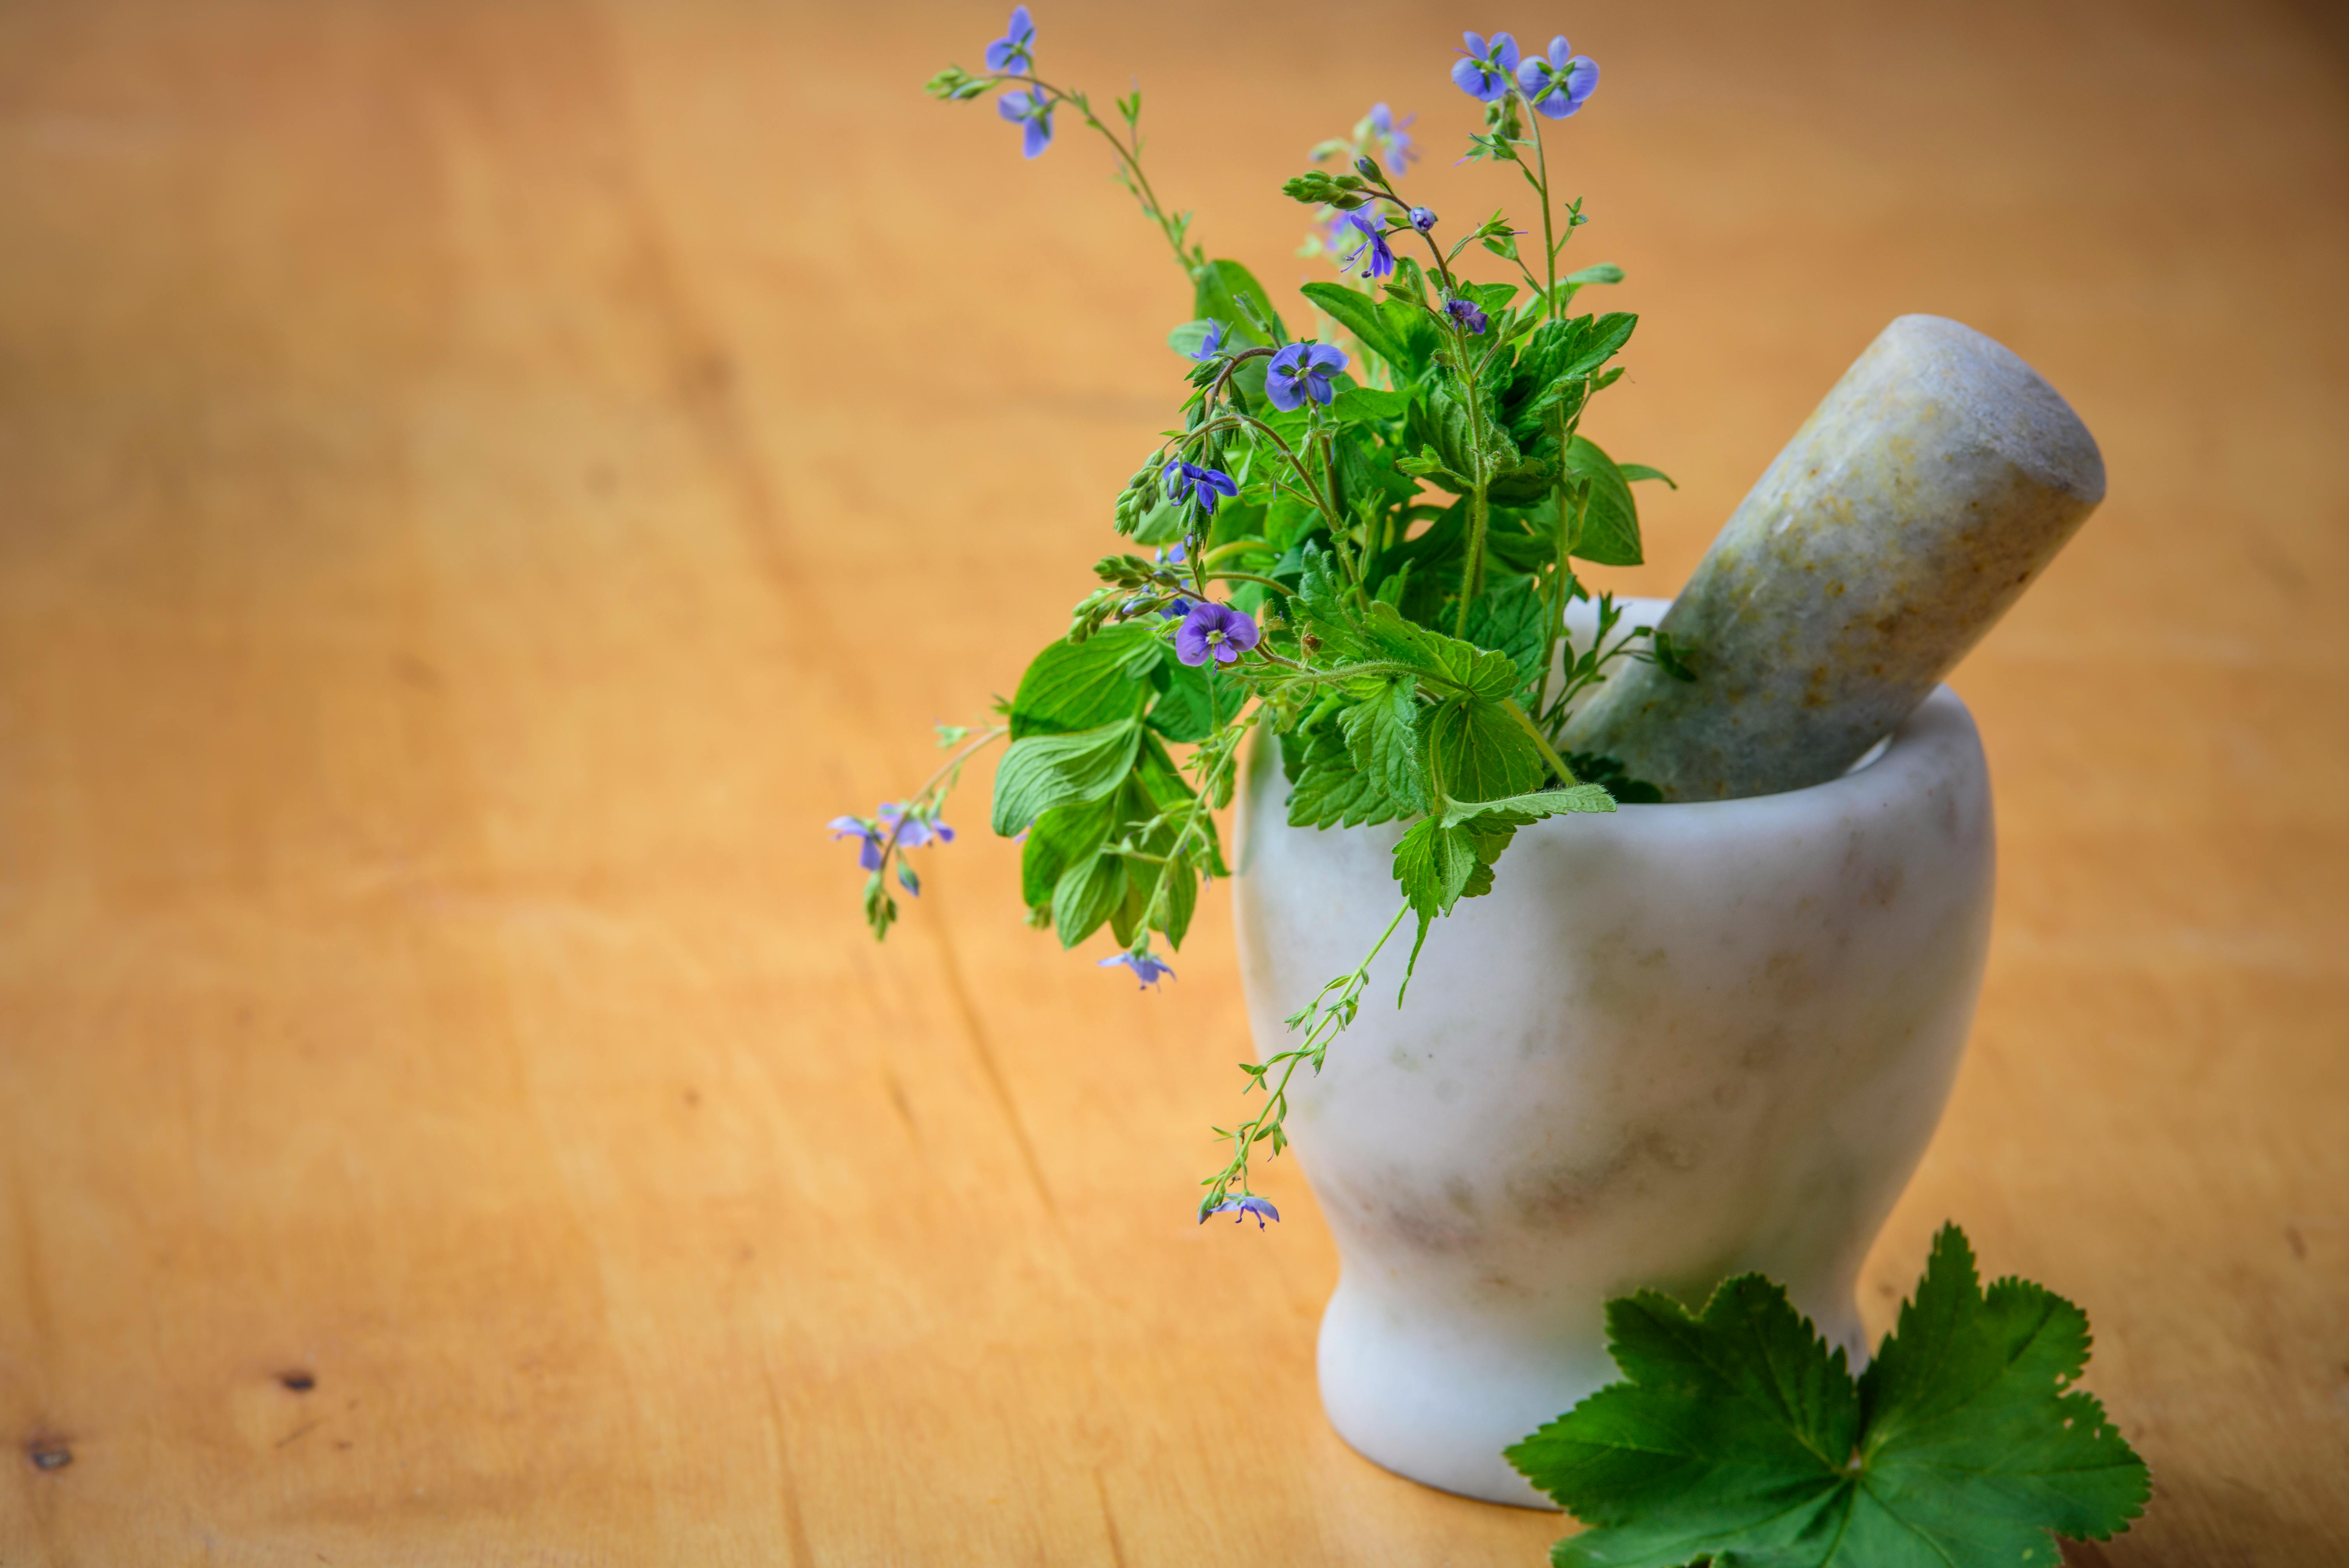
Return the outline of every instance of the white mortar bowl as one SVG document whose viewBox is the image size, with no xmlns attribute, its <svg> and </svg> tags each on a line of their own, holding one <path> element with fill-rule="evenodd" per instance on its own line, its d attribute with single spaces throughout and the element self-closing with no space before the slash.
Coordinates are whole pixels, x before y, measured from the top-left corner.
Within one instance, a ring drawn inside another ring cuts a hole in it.
<svg viewBox="0 0 2349 1568">
<path fill-rule="evenodd" d="M 1376 966 L 1357 1022 L 1335 1042 L 1322 1074 L 1294 1078 L 1288 1130 L 1341 1254 L 1341 1272 L 1319 1336 L 1319 1390 L 1339 1435 L 1371 1460 L 1423 1483 L 1495 1502 L 1548 1506 L 1500 1452 L 1617 1376 L 1604 1342 L 1603 1302 L 1646 1285 L 1698 1305 L 1719 1279 L 1756 1269 L 1787 1284 L 1794 1303 L 1860 1364 L 1867 1357 L 1853 1295 L 1859 1264 L 1937 1126 L 1971 1023 L 1986 954 L 1994 866 L 1991 789 L 1975 726 L 1946 686 L 1926 700 L 1874 761 L 1830 783 L 1771 796 L 1554 819 L 1518 831 L 1488 896 L 1466 901 L 1432 930 L 1403 1008 L 1392 1006 L 1413 929 L 1408 919 Z M 1269 744 L 1258 746 L 1242 792 L 1235 901 L 1243 978 L 1260 1057 L 1288 1044 L 1286 1017 L 1361 960 L 1401 901 L 1389 867 L 1400 827 L 1320 830 L 1287 826 L 1285 781 Z"/>
</svg>

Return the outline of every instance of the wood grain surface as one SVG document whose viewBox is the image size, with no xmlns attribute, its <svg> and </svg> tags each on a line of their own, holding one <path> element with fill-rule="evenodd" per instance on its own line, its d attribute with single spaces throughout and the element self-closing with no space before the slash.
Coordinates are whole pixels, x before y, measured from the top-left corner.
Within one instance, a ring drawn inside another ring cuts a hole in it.
<svg viewBox="0 0 2349 1568">
<path fill-rule="evenodd" d="M 1538 1563 L 1560 1522 L 1421 1490 L 1353 1457 L 1319 1415 L 1312 1337 L 1335 1258 L 1293 1161 L 1276 1166 L 1277 1231 L 1190 1222 L 1247 1042 L 1224 906 L 1211 900 L 1164 995 L 1148 996 L 1021 925 L 1009 850 L 977 830 L 925 861 L 933 888 L 884 948 L 860 930 L 852 856 L 820 830 L 926 771 L 928 724 L 977 717 L 1083 590 L 1114 493 L 1173 407 L 1184 284 L 1073 124 L 1032 164 L 989 108 L 930 105 L 916 84 L 1000 31 L 997 5 L 84 0 L 0 7 L 0 1558 L 19 1564 Z M 1866 1271 L 1866 1309 L 1883 1326 L 1944 1217 L 1968 1225 L 1989 1269 L 2044 1279 L 2095 1316 L 2094 1387 L 2158 1472 L 2149 1519 L 2084 1563 L 2307 1565 L 2349 1559 L 2349 39 L 2322 7 L 2111 0 L 1574 5 L 1550 14 L 1214 2 L 1188 7 L 1040 5 L 1047 66 L 1104 98 L 1142 74 L 1157 178 L 1208 243 L 1281 284 L 1320 274 L 1276 184 L 1377 98 L 1422 116 L 1424 200 L 1464 222 L 1504 198 L 1486 170 L 1451 166 L 1474 110 L 1444 75 L 1460 26 L 1566 27 L 1607 75 L 1558 146 L 1595 218 L 1577 253 L 1625 264 L 1643 328 L 1592 433 L 1682 481 L 1648 500 L 1651 563 L 1609 582 L 1668 592 L 1835 376 L 1894 314 L 1950 314 L 2012 345 L 2067 394 L 2105 444 L 2110 500 L 1958 679 L 1992 749 L 2004 841 L 1998 923 L 1980 1022 L 1945 1124 Z"/>
</svg>

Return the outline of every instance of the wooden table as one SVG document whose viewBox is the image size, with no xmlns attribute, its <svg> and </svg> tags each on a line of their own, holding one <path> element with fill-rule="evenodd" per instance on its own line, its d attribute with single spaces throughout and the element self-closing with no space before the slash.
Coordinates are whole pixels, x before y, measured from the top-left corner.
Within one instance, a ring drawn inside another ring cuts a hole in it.
<svg viewBox="0 0 2349 1568">
<path fill-rule="evenodd" d="M 820 823 L 900 791 L 928 765 L 927 725 L 978 715 L 1081 591 L 1115 491 L 1171 407 L 1183 286 L 1073 124 L 1031 165 L 989 108 L 926 104 L 915 85 L 996 33 L 998 6 L 81 1 L 0 11 L 0 1563 L 1537 1563 L 1559 1522 L 1425 1491 L 1354 1458 L 1320 1420 L 1311 1344 L 1335 1260 L 1293 1161 L 1277 1167 L 1278 1231 L 1194 1226 L 1188 1211 L 1247 1046 L 1224 907 L 1212 900 L 1165 995 L 1144 996 L 1020 925 L 1009 848 L 975 832 L 928 860 L 934 888 L 885 948 L 859 930 L 851 856 Z M 2151 1517 L 2086 1563 L 2308 1565 L 2349 1554 L 2349 628 L 2338 606 L 2349 560 L 2349 107 L 2342 36 L 2316 6 L 1709 4 L 1560 12 L 1608 74 L 1563 159 L 1597 219 L 1577 248 L 1630 269 L 1618 300 L 1649 316 L 1594 434 L 1682 481 L 1649 502 L 1652 564 L 1611 582 L 1667 592 L 1834 376 L 1894 314 L 1951 314 L 2017 347 L 2072 398 L 2106 445 L 2111 500 L 1959 678 L 1993 752 L 2005 849 L 1998 927 L 1978 1028 L 1945 1125 L 1865 1275 L 1880 1326 L 1944 1216 L 1968 1225 L 1989 1268 L 2045 1279 L 2095 1315 L 2094 1387 L 2158 1471 Z M 1209 243 L 1282 284 L 1319 274 L 1275 184 L 1376 96 L 1421 113 L 1425 200 L 1464 218 L 1501 199 L 1485 171 L 1449 166 L 1473 110 L 1444 77 L 1461 12 L 1225 5 L 1042 9 L 1047 65 L 1104 97 L 1143 74 L 1158 179 Z"/>
</svg>

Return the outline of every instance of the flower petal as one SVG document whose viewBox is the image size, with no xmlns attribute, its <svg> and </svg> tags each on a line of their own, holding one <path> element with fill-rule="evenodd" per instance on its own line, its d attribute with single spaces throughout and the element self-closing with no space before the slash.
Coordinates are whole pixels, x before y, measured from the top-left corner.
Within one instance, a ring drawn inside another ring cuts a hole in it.
<svg viewBox="0 0 2349 1568">
<path fill-rule="evenodd" d="M 1495 93 L 1491 74 L 1474 59 L 1464 57 L 1454 62 L 1451 70 L 1452 78 L 1460 88 L 1473 97 L 1488 101 Z"/>
<path fill-rule="evenodd" d="M 1491 41 L 1493 61 L 1503 74 L 1514 73 L 1519 62 L 1519 48 L 1511 34 L 1502 33 L 1494 36 Z"/>
<path fill-rule="evenodd" d="M 1024 157 L 1033 159 L 1048 147 L 1052 138 L 1052 129 L 1050 114 L 1049 110 L 1027 119 L 1024 139 Z"/>
<path fill-rule="evenodd" d="M 1207 628 L 1198 623 L 1195 605 L 1193 612 L 1176 630 L 1174 640 L 1178 660 L 1185 665 L 1196 666 L 1205 663 L 1208 656 L 1209 645 L 1206 640 Z"/>
</svg>

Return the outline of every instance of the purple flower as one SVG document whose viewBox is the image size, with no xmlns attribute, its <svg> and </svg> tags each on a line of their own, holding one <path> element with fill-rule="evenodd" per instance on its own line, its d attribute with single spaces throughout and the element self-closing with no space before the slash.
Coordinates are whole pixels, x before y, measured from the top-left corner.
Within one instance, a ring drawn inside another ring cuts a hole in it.
<svg viewBox="0 0 2349 1568">
<path fill-rule="evenodd" d="M 879 823 L 885 829 L 896 828 L 900 848 L 921 847 L 934 841 L 941 844 L 951 843 L 955 838 L 955 831 L 949 825 L 921 816 L 909 817 L 899 826 L 899 820 L 904 810 L 896 803 L 883 803 L 878 810 Z"/>
<path fill-rule="evenodd" d="M 1226 472 L 1172 459 L 1163 470 L 1165 493 L 1169 500 L 1186 501 L 1211 515 L 1222 500 L 1237 494 L 1237 484 Z"/>
<path fill-rule="evenodd" d="M 1224 326 L 1219 321 L 1210 320 L 1207 332 L 1198 349 L 1188 356 L 1197 362 L 1203 362 L 1214 356 L 1219 351 Z"/>
<path fill-rule="evenodd" d="M 1004 94 L 998 99 L 999 114 L 1008 120 L 1025 123 L 1024 156 L 1030 159 L 1039 155 L 1050 143 L 1052 138 L 1051 115 L 1054 102 L 1041 90 L 1017 89 Z"/>
<path fill-rule="evenodd" d="M 1595 89 L 1599 73 L 1597 64 L 1586 56 L 1569 56 L 1568 40 L 1562 36 L 1552 38 L 1546 55 L 1527 57 L 1516 72 L 1517 86 L 1535 109 L 1549 118 L 1564 118 L 1576 113 Z"/>
<path fill-rule="evenodd" d="M 1415 114 L 1404 117 L 1398 124 L 1388 104 L 1382 102 L 1374 105 L 1366 117 L 1357 139 L 1375 150 L 1394 175 L 1401 175 L 1418 156 L 1413 139 L 1408 133 L 1408 129 L 1415 120 Z"/>
<path fill-rule="evenodd" d="M 1473 335 L 1483 335 L 1487 330 L 1488 319 L 1486 313 L 1472 301 L 1464 298 L 1453 298 L 1446 301 L 1444 310 Z"/>
<path fill-rule="evenodd" d="M 1259 631 L 1252 617 L 1220 602 L 1203 601 L 1192 603 L 1182 625 L 1175 630 L 1174 645 L 1179 661 L 1187 665 L 1201 665 L 1212 658 L 1218 664 L 1229 664 L 1237 660 L 1239 654 L 1257 645 Z"/>
<path fill-rule="evenodd" d="M 1249 1196 L 1227 1197 L 1211 1208 L 1204 1209 L 1199 1219 L 1203 1224 L 1210 1215 L 1230 1212 L 1235 1213 L 1237 1224 L 1251 1215 L 1257 1217 L 1260 1230 L 1264 1230 L 1267 1219 L 1277 1222 L 1279 1217 L 1273 1204 L 1262 1197 Z"/>
<path fill-rule="evenodd" d="M 1507 94 L 1519 61 L 1519 50 L 1511 34 L 1495 34 L 1488 44 L 1484 36 L 1472 31 L 1464 34 L 1463 58 L 1454 63 L 1452 77 L 1462 89 L 1481 101 L 1490 103 Z"/>
<path fill-rule="evenodd" d="M 1350 361 L 1340 350 L 1315 343 L 1298 343 L 1281 349 L 1269 360 L 1266 393 L 1278 410 L 1289 411 L 1300 407 L 1309 397 L 1326 406 L 1335 397 L 1330 375 L 1344 369 Z"/>
<path fill-rule="evenodd" d="M 1182 542 L 1177 543 L 1162 551 L 1154 551 L 1154 559 L 1158 562 L 1169 564 L 1183 564 L 1186 559 L 1186 544 Z"/>
<path fill-rule="evenodd" d="M 860 868 L 869 872 L 879 871 L 882 861 L 882 845 L 886 834 L 874 824 L 852 816 L 843 815 L 832 820 L 827 825 L 833 840 L 854 837 L 862 840 L 859 859 Z"/>
<path fill-rule="evenodd" d="M 1342 259 L 1341 266 L 1350 265 L 1367 253 L 1369 258 L 1363 263 L 1363 275 L 1371 278 L 1386 277 L 1394 272 L 1396 263 L 1393 253 L 1386 239 L 1384 224 L 1379 220 L 1358 211 L 1347 214 L 1346 222 L 1362 237 L 1362 242 Z"/>
<path fill-rule="evenodd" d="M 1431 209 L 1422 206 L 1410 208 L 1406 217 L 1412 228 L 1423 235 L 1429 233 L 1438 222 L 1437 214 Z"/>
<path fill-rule="evenodd" d="M 1121 965 L 1128 966 L 1139 979 L 1142 988 L 1151 988 L 1162 976 L 1175 977 L 1170 965 L 1152 954 L 1122 953 L 1099 962 L 1098 966 L 1103 968 Z"/>
<path fill-rule="evenodd" d="M 1186 616 L 1197 602 L 1179 593 L 1159 611 L 1163 619 L 1175 619 Z"/>
<path fill-rule="evenodd" d="M 894 830 L 899 849 L 916 848 L 931 843 L 950 844 L 957 835 L 950 826 L 920 814 L 906 818 L 900 803 L 884 802 L 878 807 L 875 819 L 869 820 L 848 815 L 834 818 L 826 825 L 833 839 L 854 838 L 860 840 L 859 866 L 867 872 L 881 870 L 885 847 Z M 908 891 L 918 894 L 918 887 L 901 861 L 899 873 Z"/>
<path fill-rule="evenodd" d="M 1033 46 L 1036 34 L 1027 5 L 1019 5 L 1012 10 L 1005 36 L 987 45 L 985 55 L 987 67 L 990 71 L 1017 73 L 1031 71 L 1034 64 Z"/>
</svg>

